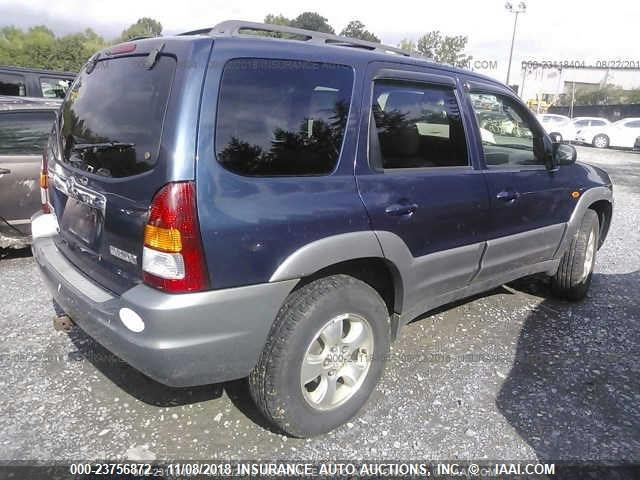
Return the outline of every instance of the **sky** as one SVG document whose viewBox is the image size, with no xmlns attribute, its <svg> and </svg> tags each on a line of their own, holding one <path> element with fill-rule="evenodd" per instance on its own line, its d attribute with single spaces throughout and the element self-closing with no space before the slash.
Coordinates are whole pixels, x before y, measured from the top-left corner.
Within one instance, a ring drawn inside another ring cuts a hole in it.
<svg viewBox="0 0 640 480">
<path fill-rule="evenodd" d="M 469 40 L 467 50 L 482 67 L 482 61 L 498 63 L 476 70 L 505 81 L 514 16 L 504 8 L 504 0 L 449 0 L 438 2 L 432 0 L 393 2 L 326 0 L 317 3 L 287 0 L 257 1 L 184 0 L 180 2 L 151 0 L 55 0 L 0 0 L 0 26 L 11 25 L 22 27 L 45 24 L 57 34 L 73 33 L 89 27 L 107 38 L 117 37 L 121 31 L 140 17 L 148 16 L 161 21 L 165 35 L 214 25 L 222 20 L 233 19 L 260 21 L 269 13 L 294 17 L 304 11 L 315 11 L 323 15 L 338 32 L 352 19 L 360 20 L 385 43 L 395 45 L 403 38 L 415 38 L 431 30 L 439 30 L 448 35 L 466 35 Z M 512 69 L 512 83 L 517 83 L 521 60 L 594 62 L 605 60 L 628 60 L 640 62 L 640 38 L 637 31 L 640 14 L 640 0 L 611 0 L 597 4 L 575 0 L 528 0 L 526 13 L 519 15 Z"/>
</svg>

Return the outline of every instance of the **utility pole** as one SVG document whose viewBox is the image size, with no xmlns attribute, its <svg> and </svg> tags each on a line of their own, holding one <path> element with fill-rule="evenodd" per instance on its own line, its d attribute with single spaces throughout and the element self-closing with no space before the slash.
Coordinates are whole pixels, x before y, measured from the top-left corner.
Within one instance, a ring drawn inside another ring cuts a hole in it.
<svg viewBox="0 0 640 480">
<path fill-rule="evenodd" d="M 510 78 L 510 74 L 516 31 L 518 15 L 526 12 L 527 6 L 524 1 L 519 2 L 517 6 L 514 6 L 511 2 L 507 1 L 505 5 L 506 10 L 510 12 L 515 14 L 513 30 L 509 57 L 508 68 L 506 82 L 507 86 L 509 86 Z"/>
</svg>

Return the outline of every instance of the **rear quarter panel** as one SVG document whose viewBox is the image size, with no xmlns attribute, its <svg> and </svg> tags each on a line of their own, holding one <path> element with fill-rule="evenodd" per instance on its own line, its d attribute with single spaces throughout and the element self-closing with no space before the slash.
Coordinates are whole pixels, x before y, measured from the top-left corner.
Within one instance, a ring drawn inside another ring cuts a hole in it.
<svg viewBox="0 0 640 480">
<path fill-rule="evenodd" d="M 232 58 L 264 58 L 324 62 L 351 65 L 346 61 L 329 60 L 312 49 L 305 51 L 289 50 L 278 42 L 246 42 L 246 46 L 230 45 L 222 39 L 216 39 L 204 86 L 198 138 L 197 173 L 197 197 L 200 226 L 211 283 L 215 289 L 267 282 L 283 261 L 297 249 L 309 243 L 332 235 L 369 229 L 368 218 L 357 192 L 354 174 L 354 166 L 357 137 L 357 127 L 360 74 L 365 68 L 354 68 L 354 83 L 350 111 L 340 159 L 333 173 L 325 176 L 289 177 L 246 177 L 229 172 L 217 162 L 214 149 L 216 109 L 220 80 L 225 63 Z"/>
</svg>

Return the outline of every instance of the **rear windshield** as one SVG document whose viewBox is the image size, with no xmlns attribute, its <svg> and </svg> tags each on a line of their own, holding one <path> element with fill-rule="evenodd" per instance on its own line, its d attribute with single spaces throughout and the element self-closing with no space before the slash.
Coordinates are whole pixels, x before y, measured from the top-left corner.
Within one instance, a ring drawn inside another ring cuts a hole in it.
<svg viewBox="0 0 640 480">
<path fill-rule="evenodd" d="M 144 68 L 144 57 L 126 57 L 100 61 L 89 74 L 84 69 L 72 87 L 63 106 L 61 130 L 63 150 L 63 161 L 81 170 L 103 176 L 118 178 L 140 174 L 152 169 L 157 160 L 162 125 L 171 84 L 175 69 L 175 59 L 162 55 L 151 70 Z"/>
</svg>

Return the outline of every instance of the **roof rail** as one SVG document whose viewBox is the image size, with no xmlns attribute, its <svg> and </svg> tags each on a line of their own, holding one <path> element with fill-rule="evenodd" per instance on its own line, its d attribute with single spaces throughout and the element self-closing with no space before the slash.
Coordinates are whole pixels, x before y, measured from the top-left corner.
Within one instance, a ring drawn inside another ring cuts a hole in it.
<svg viewBox="0 0 640 480">
<path fill-rule="evenodd" d="M 211 28 L 200 29 L 183 33 L 179 35 L 196 35 L 201 34 L 231 36 L 236 36 L 245 35 L 244 31 L 253 31 L 269 33 L 276 33 L 288 35 L 294 40 L 299 40 L 315 44 L 344 46 L 358 48 L 386 53 L 391 53 L 408 57 L 418 57 L 425 58 L 411 52 L 392 46 L 315 31 L 286 26 L 237 20 L 229 20 L 220 23 Z"/>
</svg>

